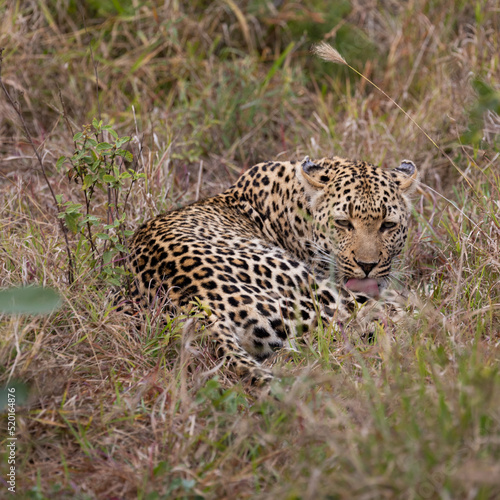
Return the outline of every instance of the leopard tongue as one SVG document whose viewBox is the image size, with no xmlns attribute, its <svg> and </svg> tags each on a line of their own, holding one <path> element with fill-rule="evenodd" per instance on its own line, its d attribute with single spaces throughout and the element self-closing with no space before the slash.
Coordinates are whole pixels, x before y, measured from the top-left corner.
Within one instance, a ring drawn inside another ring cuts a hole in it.
<svg viewBox="0 0 500 500">
<path fill-rule="evenodd" d="M 365 294 L 369 296 L 377 298 L 380 292 L 377 281 L 374 279 L 367 278 L 365 279 L 353 279 L 348 280 L 345 286 L 350 290 L 356 292 L 360 292 Z"/>
</svg>

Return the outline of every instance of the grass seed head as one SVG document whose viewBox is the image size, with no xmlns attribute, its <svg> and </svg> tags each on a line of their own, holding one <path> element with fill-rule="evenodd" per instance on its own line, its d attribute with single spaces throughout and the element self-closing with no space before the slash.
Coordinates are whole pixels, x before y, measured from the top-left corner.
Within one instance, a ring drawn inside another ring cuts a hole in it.
<svg viewBox="0 0 500 500">
<path fill-rule="evenodd" d="M 347 65 L 346 60 L 342 57 L 340 53 L 329 44 L 325 42 L 320 42 L 319 44 L 315 44 L 312 48 L 312 52 L 323 60 L 339 64 Z"/>
</svg>

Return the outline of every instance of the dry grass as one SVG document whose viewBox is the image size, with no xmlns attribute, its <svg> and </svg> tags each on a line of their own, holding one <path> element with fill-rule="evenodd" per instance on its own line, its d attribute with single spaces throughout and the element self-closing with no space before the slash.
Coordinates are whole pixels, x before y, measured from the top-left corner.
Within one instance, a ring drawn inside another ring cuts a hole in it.
<svg viewBox="0 0 500 500">
<path fill-rule="evenodd" d="M 75 202 L 82 199 L 80 189 L 55 162 L 74 153 L 73 134 L 97 116 L 131 138 L 132 167 L 147 177 L 135 186 L 125 208 L 131 229 L 152 215 L 223 190 L 248 166 L 265 159 L 339 154 L 389 166 L 409 157 L 422 168 L 425 183 L 415 201 L 415 220 L 396 278 L 417 292 L 422 314 L 390 339 L 382 335 L 374 345 L 349 348 L 327 330 L 307 340 L 299 353 L 279 355 L 276 364 L 285 377 L 271 387 L 271 395 L 253 391 L 216 369 L 217 360 L 191 320 L 188 336 L 180 340 L 181 317 L 164 326 L 152 315 L 146 324 L 132 325 L 129 319 L 111 313 L 106 290 L 77 235 L 69 234 L 75 281 L 68 282 L 68 261 L 54 203 L 17 116 L 2 94 L 0 101 L 0 287 L 36 283 L 57 288 L 65 305 L 49 316 L 0 316 L 0 384 L 29 388 L 29 396 L 17 406 L 17 490 L 23 498 L 361 498 L 494 498 L 500 496 L 500 252 L 499 89 L 500 71 L 499 11 L 495 1 L 417 1 L 407 5 L 387 0 L 378 8 L 368 2 L 312 2 L 309 8 L 298 2 L 189 2 L 88 1 L 82 11 L 70 0 L 11 1 L 0 5 L 0 47 L 5 47 L 1 78 L 7 90 L 18 101 L 55 193 Z M 389 99 L 344 67 L 335 67 L 311 57 L 310 46 L 323 39 L 337 47 L 345 59 L 396 101 L 442 149 L 437 149 Z M 106 194 L 96 197 L 91 210 L 99 217 L 106 213 Z M 5 489 L 7 463 L 0 461 L 0 489 Z M 0 429 L 0 448 L 4 454 L 7 434 Z"/>
</svg>

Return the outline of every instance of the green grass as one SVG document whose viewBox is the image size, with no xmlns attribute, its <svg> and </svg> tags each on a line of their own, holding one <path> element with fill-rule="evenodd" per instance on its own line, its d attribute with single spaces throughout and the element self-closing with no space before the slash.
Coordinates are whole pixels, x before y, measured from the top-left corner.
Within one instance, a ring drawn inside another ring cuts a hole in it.
<svg viewBox="0 0 500 500">
<path fill-rule="evenodd" d="M 262 160 L 326 156 L 334 153 L 391 167 L 408 157 L 420 167 L 423 182 L 414 200 L 413 220 L 406 249 L 397 266 L 395 283 L 414 291 L 415 315 L 393 332 L 380 332 L 372 345 L 326 326 L 305 336 L 295 352 L 278 353 L 274 369 L 283 376 L 266 392 L 244 385 L 228 369 L 221 370 L 200 322 L 179 315 L 163 323 L 153 309 L 142 324 L 111 312 L 105 280 L 82 237 L 69 231 L 67 245 L 58 222 L 56 206 L 14 110 L 0 91 L 0 288 L 34 284 L 56 288 L 64 305 L 49 315 L 0 316 L 0 386 L 19 388 L 16 418 L 16 488 L 20 498 L 126 498 L 379 499 L 496 498 L 500 496 L 500 221 L 499 118 L 500 44 L 497 7 L 495 1 L 428 0 L 377 8 L 364 3 L 314 1 L 306 6 L 296 2 L 176 2 L 88 1 L 83 8 L 75 0 L 14 1 L 0 4 L 0 47 L 4 47 L 1 82 L 18 103 L 55 194 L 85 206 L 84 196 L 68 165 L 57 165 L 58 158 L 75 154 L 74 134 L 97 118 L 131 140 L 126 146 L 134 160 L 122 165 L 144 175 L 124 198 L 125 228 L 132 230 L 155 214 L 222 191 L 250 166 Z M 358 75 L 310 56 L 311 43 L 327 38 L 353 66 L 399 103 L 442 150 L 437 149 L 394 104 Z M 6 477 L 7 413 L 0 417 L 0 489 Z M 108 191 L 95 190 L 91 214 L 106 222 Z M 67 247 L 73 258 L 73 278 L 70 283 Z M 99 256 L 106 252 L 103 239 L 96 250 Z M 130 187 L 125 178 L 121 194 Z M 199 307 L 192 314 L 206 315 Z"/>
</svg>

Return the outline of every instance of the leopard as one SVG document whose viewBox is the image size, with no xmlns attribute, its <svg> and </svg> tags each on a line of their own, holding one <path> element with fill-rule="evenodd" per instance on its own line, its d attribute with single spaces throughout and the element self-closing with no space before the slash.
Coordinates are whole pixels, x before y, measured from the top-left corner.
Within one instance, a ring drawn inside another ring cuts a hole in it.
<svg viewBox="0 0 500 500">
<path fill-rule="evenodd" d="M 281 349 L 293 349 L 301 336 L 322 324 L 340 327 L 369 328 L 389 310 L 398 318 L 402 307 L 384 308 L 384 304 L 395 304 L 390 295 L 391 270 L 394 258 L 400 254 L 406 242 L 411 212 L 411 195 L 415 189 L 419 174 L 414 162 L 406 159 L 392 169 L 335 156 L 314 160 L 306 156 L 303 160 L 262 162 L 248 169 L 224 192 L 152 218 L 137 229 L 130 242 L 130 267 L 134 280 L 128 291 L 128 298 L 117 305 L 117 309 L 125 309 L 124 302 L 137 310 L 159 303 L 167 309 L 189 307 L 195 299 L 211 312 L 211 319 L 205 330 L 224 365 L 231 368 L 237 377 L 249 379 L 252 384 L 263 385 L 274 379 L 273 370 L 262 365 L 265 360 Z"/>
</svg>

